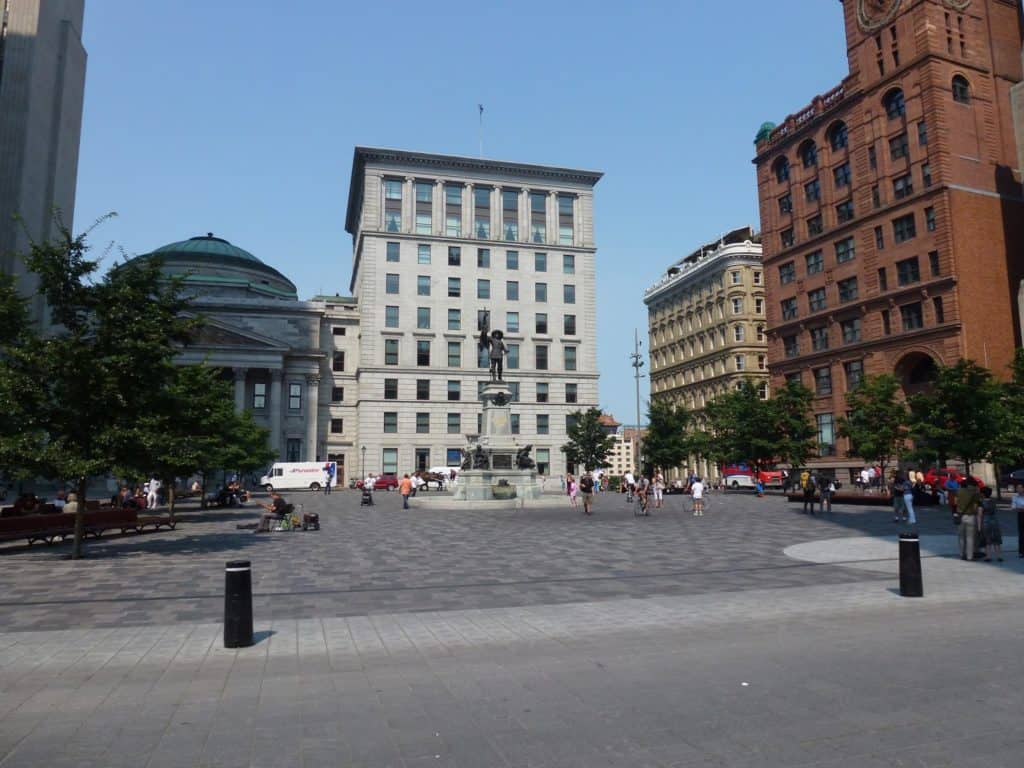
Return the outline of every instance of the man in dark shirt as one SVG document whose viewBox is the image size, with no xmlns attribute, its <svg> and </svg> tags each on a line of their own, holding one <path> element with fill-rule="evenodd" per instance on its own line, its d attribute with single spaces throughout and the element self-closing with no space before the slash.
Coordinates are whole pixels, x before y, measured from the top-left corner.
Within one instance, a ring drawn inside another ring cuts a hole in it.
<svg viewBox="0 0 1024 768">
<path fill-rule="evenodd" d="M 260 505 L 269 511 L 262 514 L 259 526 L 255 532 L 270 532 L 272 521 L 277 521 L 283 519 L 287 511 L 288 504 L 278 492 L 271 492 L 271 503 Z"/>
</svg>

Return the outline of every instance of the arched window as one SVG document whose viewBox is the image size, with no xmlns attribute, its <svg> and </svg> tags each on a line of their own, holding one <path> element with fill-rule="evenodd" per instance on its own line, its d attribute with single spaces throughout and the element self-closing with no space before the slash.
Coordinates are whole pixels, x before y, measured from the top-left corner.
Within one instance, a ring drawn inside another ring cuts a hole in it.
<svg viewBox="0 0 1024 768">
<path fill-rule="evenodd" d="M 803 165 L 806 168 L 817 165 L 817 151 L 816 146 L 812 140 L 806 140 L 800 147 L 798 151 L 800 157 Z"/>
<path fill-rule="evenodd" d="M 790 175 L 790 166 L 787 158 L 783 156 L 777 159 L 773 164 L 772 168 L 778 182 L 782 183 L 788 180 Z"/>
<path fill-rule="evenodd" d="M 832 150 L 835 151 L 847 147 L 848 143 L 848 130 L 846 125 L 843 121 L 838 121 L 829 128 L 827 135 Z"/>
<path fill-rule="evenodd" d="M 952 80 L 952 93 L 954 101 L 964 104 L 969 104 L 971 101 L 970 86 L 966 78 L 960 75 L 955 75 Z"/>
<path fill-rule="evenodd" d="M 900 88 L 895 88 L 886 93 L 883 99 L 883 105 L 889 119 L 895 119 L 905 115 L 905 104 L 903 92 Z"/>
</svg>

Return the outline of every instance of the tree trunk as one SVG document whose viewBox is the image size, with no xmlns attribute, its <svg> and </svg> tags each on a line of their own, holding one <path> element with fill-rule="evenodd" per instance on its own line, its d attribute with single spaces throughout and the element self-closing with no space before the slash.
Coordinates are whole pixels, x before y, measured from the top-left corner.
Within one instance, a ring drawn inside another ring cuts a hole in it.
<svg viewBox="0 0 1024 768">
<path fill-rule="evenodd" d="M 201 493 L 200 508 L 203 510 L 207 509 L 207 472 L 203 471 L 201 474 L 202 479 L 201 484 Z"/>
<path fill-rule="evenodd" d="M 172 481 L 168 487 L 168 497 L 169 517 L 172 523 L 173 523 L 175 515 L 175 483 Z"/>
<path fill-rule="evenodd" d="M 80 559 L 82 556 L 82 546 L 84 538 L 84 515 L 86 511 L 87 503 L 86 491 L 87 489 L 87 478 L 84 477 L 79 479 L 78 486 L 78 505 L 75 518 L 73 548 L 72 551 L 72 559 Z"/>
</svg>

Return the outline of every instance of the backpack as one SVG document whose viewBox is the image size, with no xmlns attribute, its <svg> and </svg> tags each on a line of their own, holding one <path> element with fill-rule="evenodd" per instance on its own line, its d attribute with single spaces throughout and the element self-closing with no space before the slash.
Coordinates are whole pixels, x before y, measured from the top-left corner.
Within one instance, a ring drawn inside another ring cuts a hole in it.
<svg viewBox="0 0 1024 768">
<path fill-rule="evenodd" d="M 586 493 L 590 493 L 593 491 L 594 483 L 593 478 L 589 475 L 585 475 L 580 481 L 580 488 L 582 492 Z"/>
</svg>

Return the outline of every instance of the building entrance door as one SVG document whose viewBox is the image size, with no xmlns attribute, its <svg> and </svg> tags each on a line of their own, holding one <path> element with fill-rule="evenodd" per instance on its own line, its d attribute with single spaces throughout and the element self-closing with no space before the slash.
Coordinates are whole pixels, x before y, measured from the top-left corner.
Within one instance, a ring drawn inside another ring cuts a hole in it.
<svg viewBox="0 0 1024 768">
<path fill-rule="evenodd" d="M 417 448 L 415 451 L 415 471 L 426 471 L 430 465 L 429 461 L 430 451 L 428 448 Z"/>
<path fill-rule="evenodd" d="M 328 454 L 328 461 L 332 461 L 336 463 L 336 467 L 335 486 L 343 486 L 345 481 L 345 454 Z"/>
</svg>

